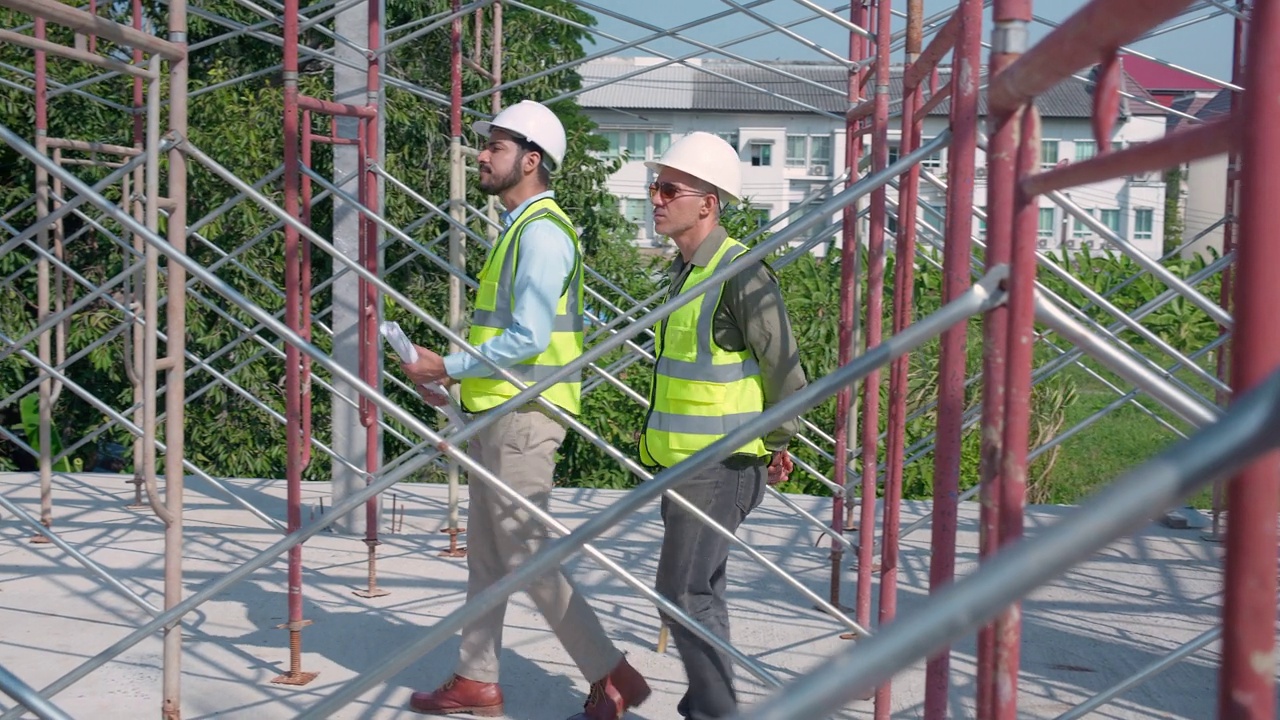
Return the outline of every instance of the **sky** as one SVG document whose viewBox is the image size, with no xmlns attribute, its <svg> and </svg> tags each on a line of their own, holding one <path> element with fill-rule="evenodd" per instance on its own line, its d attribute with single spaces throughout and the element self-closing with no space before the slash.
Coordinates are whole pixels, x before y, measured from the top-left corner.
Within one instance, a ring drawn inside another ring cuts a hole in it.
<svg viewBox="0 0 1280 720">
<path fill-rule="evenodd" d="M 703 22 L 682 33 L 691 39 L 714 47 L 769 28 L 765 24 L 733 7 L 749 5 L 749 0 L 589 0 L 599 21 L 596 30 L 630 42 L 650 35 L 654 30 L 635 24 L 644 23 L 666 30 L 728 11 L 733 14 L 710 22 Z M 1229 79 L 1232 49 L 1233 21 L 1228 15 L 1221 16 L 1136 43 L 1133 48 L 1153 56 L 1220 79 Z M 818 51 L 776 30 L 761 37 L 723 48 L 754 60 L 828 60 Z M 769 20 L 783 23 L 817 15 L 805 3 L 833 11 L 847 4 L 847 0 L 767 0 L 752 7 L 751 11 Z M 821 18 L 791 28 L 793 32 L 840 56 L 847 56 L 848 32 L 831 19 Z M 703 52 L 703 57 L 724 57 L 716 53 L 708 53 L 693 44 L 673 38 L 663 38 L 643 44 L 643 48 L 632 48 L 611 53 L 622 55 L 686 55 L 692 52 Z M 1035 14 L 1049 21 L 1060 22 L 1084 5 L 1086 0 L 1041 0 L 1035 4 Z M 926 17 L 954 7 L 954 0 L 924 0 Z M 608 50 L 619 42 L 599 36 L 590 52 Z M 1033 23 L 1032 42 L 1044 36 L 1051 28 Z M 1175 23 L 1214 14 L 1214 9 L 1196 11 Z M 906 1 L 894 0 L 893 7 L 905 11 Z M 983 38 L 989 37 L 989 10 Z M 895 52 L 894 62 L 902 62 L 901 50 Z M 902 28 L 904 20 L 896 19 L 894 29 Z M 1117 5 L 1129 0 L 1109 0 Z M 622 15 L 626 21 L 608 14 Z"/>
</svg>

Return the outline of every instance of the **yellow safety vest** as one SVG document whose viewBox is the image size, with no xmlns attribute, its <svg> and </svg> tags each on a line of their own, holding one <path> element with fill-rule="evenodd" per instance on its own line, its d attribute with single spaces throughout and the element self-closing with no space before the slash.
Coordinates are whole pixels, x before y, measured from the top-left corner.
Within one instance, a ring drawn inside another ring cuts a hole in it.
<svg viewBox="0 0 1280 720">
<path fill-rule="evenodd" d="M 543 198 L 532 203 L 513 221 L 491 250 L 478 277 L 479 284 L 468 339 L 471 346 L 478 346 L 504 332 L 513 322 L 514 300 L 513 290 L 521 233 L 533 220 L 548 220 L 556 223 L 568 234 L 574 245 L 574 265 L 558 303 L 549 345 L 545 351 L 510 368 L 510 372 L 524 384 L 531 385 L 546 378 L 582 354 L 584 343 L 583 307 L 583 268 L 578 237 L 569 218 L 552 198 Z M 493 408 L 518 394 L 518 388 L 508 381 L 495 377 L 463 378 L 460 383 L 461 401 L 469 412 L 482 412 Z M 545 390 L 543 397 L 570 413 L 579 414 L 581 409 L 581 371 Z"/>
<path fill-rule="evenodd" d="M 713 334 L 713 320 L 723 292 L 723 284 L 694 299 L 677 310 L 659 325 L 655 340 L 657 359 L 650 397 L 651 404 L 640 443 L 641 461 L 650 466 L 672 467 L 762 413 L 764 404 L 763 382 L 757 362 L 750 350 L 731 352 L 716 344 Z M 672 289 L 671 298 L 702 282 L 724 262 L 731 262 L 747 251 L 747 247 L 729 237 L 705 268 L 694 267 L 680 287 Z M 757 438 L 735 452 L 761 457 L 768 454 L 762 439 Z"/>
</svg>

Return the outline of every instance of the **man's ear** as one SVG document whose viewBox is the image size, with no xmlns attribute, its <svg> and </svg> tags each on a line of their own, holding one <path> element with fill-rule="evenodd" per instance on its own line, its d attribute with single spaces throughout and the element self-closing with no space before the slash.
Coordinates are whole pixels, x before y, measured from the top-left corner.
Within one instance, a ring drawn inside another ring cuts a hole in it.
<svg viewBox="0 0 1280 720">
<path fill-rule="evenodd" d="M 717 208 L 719 200 L 713 195 L 708 194 L 702 197 L 702 209 L 705 213 L 704 216 L 715 216 L 717 213 Z"/>
<path fill-rule="evenodd" d="M 542 161 L 542 156 L 540 152 L 535 150 L 531 150 L 524 153 L 521 159 L 523 173 L 527 175 L 530 174 L 536 174 L 538 168 Z"/>
</svg>

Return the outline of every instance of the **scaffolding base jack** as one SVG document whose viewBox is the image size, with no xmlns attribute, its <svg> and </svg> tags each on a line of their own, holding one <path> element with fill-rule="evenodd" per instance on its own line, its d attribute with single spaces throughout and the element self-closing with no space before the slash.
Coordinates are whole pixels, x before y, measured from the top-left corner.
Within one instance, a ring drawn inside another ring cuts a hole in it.
<svg viewBox="0 0 1280 720">
<path fill-rule="evenodd" d="M 656 650 L 657 654 L 666 654 L 670 633 L 668 625 L 664 622 L 660 622 L 660 626 Z"/>
<path fill-rule="evenodd" d="M 144 481 L 140 474 L 135 474 L 133 478 L 125 481 L 126 484 L 131 484 L 134 486 L 135 496 L 133 502 L 125 506 L 128 509 L 142 509 L 148 507 L 143 501 L 142 494 L 142 489 Z"/>
<path fill-rule="evenodd" d="M 52 543 L 47 534 L 39 532 L 30 537 L 27 541 L 31 544 L 43 545 Z M 45 529 L 51 529 L 52 524 L 50 520 L 42 520 L 41 523 Z"/>
<path fill-rule="evenodd" d="M 459 527 L 457 528 L 448 528 L 440 532 L 450 536 L 449 548 L 440 552 L 440 556 L 447 557 L 465 557 L 467 553 L 467 546 L 459 546 L 457 537 L 465 532 L 465 528 Z"/>
<path fill-rule="evenodd" d="M 364 598 L 373 598 L 386 596 L 392 593 L 388 590 L 377 587 L 376 560 L 376 547 L 382 543 L 379 540 L 366 538 L 364 541 L 368 548 L 368 584 L 366 589 L 352 591 L 354 595 Z"/>
<path fill-rule="evenodd" d="M 301 670 L 301 628 L 313 623 L 309 620 L 302 620 L 295 623 L 285 623 L 276 627 L 283 629 L 288 629 L 290 636 L 290 670 L 286 673 L 279 675 L 271 680 L 271 684 L 277 684 L 297 686 L 305 686 L 318 676 L 319 672 L 305 672 Z"/>
</svg>

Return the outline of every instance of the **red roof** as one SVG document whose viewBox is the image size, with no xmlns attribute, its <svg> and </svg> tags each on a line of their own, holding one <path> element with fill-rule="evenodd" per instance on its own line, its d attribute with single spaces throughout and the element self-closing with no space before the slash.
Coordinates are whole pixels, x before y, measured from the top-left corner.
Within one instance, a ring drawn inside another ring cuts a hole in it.
<svg viewBox="0 0 1280 720">
<path fill-rule="evenodd" d="M 1141 85 L 1152 93 L 1174 91 L 1186 92 L 1197 91 L 1215 91 L 1221 89 L 1221 86 L 1195 76 L 1134 55 L 1124 54 L 1123 61 L 1125 70 Z"/>
</svg>

